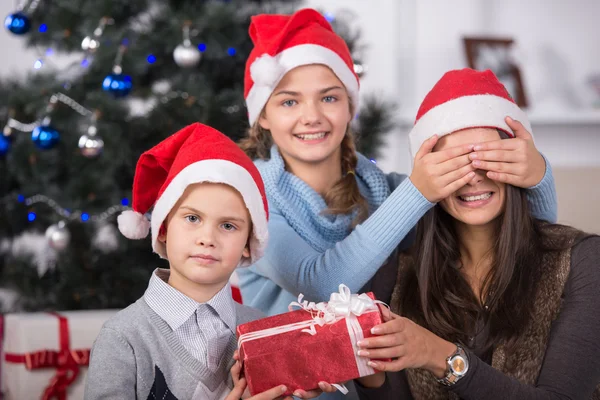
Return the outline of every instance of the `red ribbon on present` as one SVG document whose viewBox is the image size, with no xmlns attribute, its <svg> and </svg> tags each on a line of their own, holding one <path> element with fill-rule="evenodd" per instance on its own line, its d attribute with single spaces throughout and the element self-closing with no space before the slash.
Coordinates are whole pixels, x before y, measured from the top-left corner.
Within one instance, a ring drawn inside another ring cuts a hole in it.
<svg viewBox="0 0 600 400">
<path fill-rule="evenodd" d="M 48 312 L 59 319 L 59 338 L 60 350 L 41 350 L 27 353 L 22 355 L 9 353 L 5 355 L 5 361 L 13 363 L 24 363 L 27 370 L 32 370 L 44 368 L 55 368 L 58 370 L 44 391 L 42 400 L 47 400 L 55 398 L 62 400 L 67 400 L 67 389 L 75 380 L 79 374 L 80 366 L 85 366 L 89 365 L 90 349 L 70 350 L 70 338 L 68 322 L 67 318 L 55 312 Z"/>
<path fill-rule="evenodd" d="M 4 314 L 0 314 L 0 354 L 2 353 L 4 346 L 3 348 L 4 328 Z M 3 399 L 2 386 L 2 373 L 1 369 L 2 365 L 1 359 L 0 361 L 0 399 Z"/>
</svg>

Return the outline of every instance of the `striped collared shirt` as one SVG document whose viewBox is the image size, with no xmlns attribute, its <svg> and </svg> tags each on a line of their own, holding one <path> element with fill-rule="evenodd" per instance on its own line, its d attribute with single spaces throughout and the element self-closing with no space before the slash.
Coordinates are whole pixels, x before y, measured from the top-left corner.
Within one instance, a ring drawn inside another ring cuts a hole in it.
<svg viewBox="0 0 600 400">
<path fill-rule="evenodd" d="M 206 303 L 199 303 L 180 292 L 167 283 L 171 270 L 157 268 L 153 273 L 144 296 L 146 302 L 152 310 L 158 314 L 170 327 L 183 345 L 193 357 L 206 364 L 209 369 L 216 370 L 222 356 L 227 353 L 230 347 L 235 346 L 236 313 L 229 283 Z"/>
</svg>

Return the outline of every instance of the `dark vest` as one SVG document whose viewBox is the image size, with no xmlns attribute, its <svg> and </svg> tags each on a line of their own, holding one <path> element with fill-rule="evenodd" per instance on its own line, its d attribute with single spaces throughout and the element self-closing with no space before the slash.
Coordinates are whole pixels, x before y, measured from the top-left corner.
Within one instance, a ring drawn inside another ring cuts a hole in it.
<svg viewBox="0 0 600 400">
<path fill-rule="evenodd" d="M 571 262 L 571 248 L 582 235 L 580 231 L 567 227 L 556 225 L 547 225 L 545 229 L 557 230 L 562 237 L 568 237 L 572 246 L 562 252 L 546 252 L 543 257 L 544 272 L 542 280 L 538 284 L 537 292 L 534 301 L 534 309 L 533 318 L 509 354 L 506 350 L 505 343 L 500 343 L 493 349 L 492 367 L 521 382 L 530 385 L 535 385 L 541 369 L 552 323 L 558 316 L 562 305 L 562 296 L 565 284 L 569 275 Z M 434 376 L 424 369 L 406 369 L 405 371 L 411 392 L 415 400 L 453 400 L 458 399 L 457 395 L 447 390 L 435 380 Z M 408 255 L 400 254 L 398 261 L 398 277 L 396 282 L 403 282 L 409 272 L 407 267 L 412 260 Z M 391 309 L 395 312 L 399 312 L 400 294 L 400 285 L 396 285 L 391 299 Z M 592 395 L 591 400 L 600 400 L 600 384 Z"/>
</svg>

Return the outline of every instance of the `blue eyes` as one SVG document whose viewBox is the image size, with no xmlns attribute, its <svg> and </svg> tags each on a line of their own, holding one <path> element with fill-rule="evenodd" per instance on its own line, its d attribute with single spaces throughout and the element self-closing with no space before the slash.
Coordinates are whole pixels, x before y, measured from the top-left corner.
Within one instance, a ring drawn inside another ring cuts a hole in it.
<svg viewBox="0 0 600 400">
<path fill-rule="evenodd" d="M 295 100 L 289 99 L 291 100 L 286 100 L 281 103 L 282 106 L 287 107 L 291 107 L 297 104 L 298 102 Z M 337 101 L 338 100 L 337 97 L 333 96 L 325 96 L 322 100 L 323 102 L 328 103 L 332 103 Z"/>
<path fill-rule="evenodd" d="M 185 218 L 186 221 L 191 223 L 194 224 L 198 223 L 200 220 L 199 216 L 193 215 L 186 215 Z M 224 230 L 229 231 L 233 231 L 237 230 L 237 228 L 234 224 L 228 223 L 227 222 L 220 225 Z"/>
</svg>

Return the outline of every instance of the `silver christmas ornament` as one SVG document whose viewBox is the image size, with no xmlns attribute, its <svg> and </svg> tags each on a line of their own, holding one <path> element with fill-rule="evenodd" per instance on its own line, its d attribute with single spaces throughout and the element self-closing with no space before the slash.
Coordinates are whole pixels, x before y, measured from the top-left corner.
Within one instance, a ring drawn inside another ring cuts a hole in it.
<svg viewBox="0 0 600 400">
<path fill-rule="evenodd" d="M 80 138 L 78 144 L 82 155 L 87 156 L 85 157 L 92 158 L 98 156 L 102 152 L 104 145 L 103 139 L 88 136 L 84 134 Z"/>
<path fill-rule="evenodd" d="M 177 65 L 183 68 L 189 68 L 197 66 L 201 58 L 201 54 L 198 48 L 192 45 L 190 38 L 190 29 L 192 22 L 189 20 L 185 20 L 183 24 L 182 30 L 183 38 L 183 42 L 176 47 L 173 53 L 173 57 Z"/>
<path fill-rule="evenodd" d="M 97 130 L 96 125 L 90 125 L 88 128 L 87 134 L 82 135 L 79 140 L 78 144 L 81 154 L 89 158 L 97 157 L 102 151 L 104 147 L 104 142 L 100 137 L 96 136 Z"/>
<path fill-rule="evenodd" d="M 176 47 L 173 53 L 173 57 L 177 65 L 183 68 L 189 68 L 197 66 L 200 61 L 201 57 L 200 51 L 189 43 L 184 42 Z"/>
<path fill-rule="evenodd" d="M 58 251 L 65 250 L 63 249 L 67 248 L 70 242 L 70 233 L 68 230 L 64 221 L 60 221 L 58 224 L 54 224 L 47 228 L 45 235 L 46 238 L 50 247 Z"/>
<path fill-rule="evenodd" d="M 83 40 L 81 44 L 82 50 L 88 53 L 94 53 L 100 46 L 100 39 L 106 26 L 114 23 L 113 19 L 109 17 L 102 17 L 99 22 L 99 24 L 93 32 L 93 35 L 86 36 Z"/>
<path fill-rule="evenodd" d="M 82 50 L 91 52 L 92 53 L 96 51 L 100 45 L 100 42 L 94 38 L 89 36 L 86 36 L 83 40 L 81 44 L 81 46 Z"/>
<path fill-rule="evenodd" d="M 10 137 L 12 134 L 12 128 L 7 124 L 3 129 L 3 135 L 6 137 Z"/>
<path fill-rule="evenodd" d="M 114 251 L 118 249 L 119 243 L 119 232 L 113 224 L 107 223 L 100 226 L 97 230 L 95 235 L 92 240 L 92 247 L 97 249 L 104 253 L 109 253 Z"/>
</svg>

